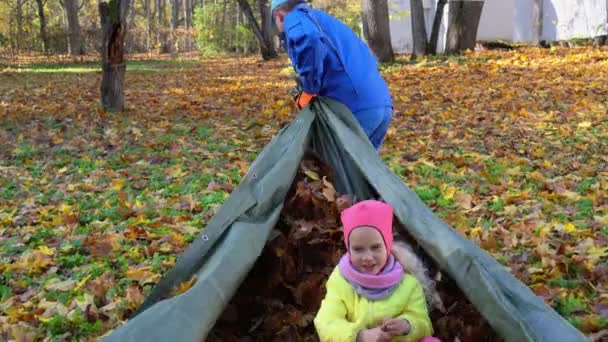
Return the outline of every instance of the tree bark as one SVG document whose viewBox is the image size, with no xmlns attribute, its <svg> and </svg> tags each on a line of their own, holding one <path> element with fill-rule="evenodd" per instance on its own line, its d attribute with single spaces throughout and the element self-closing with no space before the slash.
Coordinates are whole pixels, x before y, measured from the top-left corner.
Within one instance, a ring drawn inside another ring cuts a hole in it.
<svg viewBox="0 0 608 342">
<path fill-rule="evenodd" d="M 190 0 L 184 0 L 184 14 L 185 22 L 186 34 L 184 40 L 185 38 L 185 50 L 190 52 L 192 48 L 191 39 L 192 17 L 192 13 L 191 9 L 192 5 L 192 1 Z"/>
<path fill-rule="evenodd" d="M 179 46 L 176 31 L 179 24 L 179 0 L 172 0 L 171 2 L 172 8 L 171 31 L 171 52 L 178 53 L 179 51 Z"/>
<path fill-rule="evenodd" d="M 532 11 L 532 16 L 534 25 L 533 30 L 533 35 L 534 43 L 538 44 L 542 41 L 543 25 L 543 0 L 533 0 Z"/>
<path fill-rule="evenodd" d="M 272 31 L 272 25 L 270 9 L 268 5 L 268 0 L 257 0 L 260 15 L 261 19 L 261 24 L 262 36 L 264 40 L 266 45 L 272 47 L 274 51 L 274 46 L 272 40 L 273 36 Z"/>
<path fill-rule="evenodd" d="M 24 35 L 23 24 L 23 6 L 25 2 L 24 0 L 17 0 L 16 5 L 15 11 L 17 22 L 17 32 L 15 42 L 16 50 L 19 51 L 23 46 Z"/>
<path fill-rule="evenodd" d="M 68 23 L 68 50 L 69 54 L 74 55 L 81 55 L 85 54 L 84 47 L 81 40 L 81 32 L 78 17 L 78 7 L 77 0 L 64 0 L 64 7 Z"/>
<path fill-rule="evenodd" d="M 148 53 L 151 49 L 152 39 L 152 18 L 151 1 L 149 0 L 145 0 L 144 3 L 146 14 L 146 50 Z"/>
<path fill-rule="evenodd" d="M 362 0 L 362 14 L 363 34 L 367 41 L 370 48 L 380 62 L 390 62 L 394 60 L 394 55 L 391 42 L 387 0 Z"/>
<path fill-rule="evenodd" d="M 37 7 L 38 9 L 38 13 L 40 24 L 40 38 L 42 42 L 42 49 L 44 54 L 48 54 L 49 52 L 49 41 L 47 33 L 46 24 L 46 18 L 44 12 L 44 3 L 40 0 L 36 0 Z"/>
<path fill-rule="evenodd" d="M 450 2 L 449 19 L 446 50 L 448 54 L 459 53 L 468 49 L 473 50 L 475 47 L 479 23 L 484 3 L 484 1 L 468 1 L 459 0 Z"/>
<path fill-rule="evenodd" d="M 428 47 L 428 52 L 432 54 L 436 54 L 437 52 L 439 33 L 444 12 L 444 8 L 448 0 L 438 0 L 437 6 L 433 23 L 431 35 Z"/>
<path fill-rule="evenodd" d="M 125 37 L 127 28 L 127 24 L 126 20 L 129 7 L 129 0 L 109 0 L 109 2 L 100 2 L 98 5 L 102 31 L 102 70 L 101 93 L 101 105 L 104 109 L 115 112 L 123 111 L 124 107 L 124 78 L 126 67 L 124 55 L 125 49 Z"/>
<path fill-rule="evenodd" d="M 260 47 L 260 51 L 261 55 L 264 60 L 268 60 L 279 57 L 272 43 L 267 42 L 264 38 L 264 35 L 254 16 L 250 6 L 247 0 L 237 0 L 238 4 L 241 9 L 250 28 L 257 40 Z"/>
<path fill-rule="evenodd" d="M 165 28 L 165 22 L 166 0 L 156 0 L 158 16 L 157 17 L 157 39 L 160 46 L 160 53 L 166 53 L 170 52 L 170 48 L 167 39 L 167 32 Z"/>
<path fill-rule="evenodd" d="M 226 41 L 226 28 L 225 30 L 226 24 L 226 19 L 228 2 L 224 0 L 222 8 L 222 14 L 220 24 L 220 38 L 221 46 L 225 48 L 227 46 Z"/>
<path fill-rule="evenodd" d="M 428 48 L 427 45 L 427 34 L 425 21 L 424 10 L 422 0 L 410 0 L 411 10 L 411 20 L 413 40 L 413 44 L 412 59 L 415 59 L 420 56 L 424 56 L 426 53 Z"/>
</svg>

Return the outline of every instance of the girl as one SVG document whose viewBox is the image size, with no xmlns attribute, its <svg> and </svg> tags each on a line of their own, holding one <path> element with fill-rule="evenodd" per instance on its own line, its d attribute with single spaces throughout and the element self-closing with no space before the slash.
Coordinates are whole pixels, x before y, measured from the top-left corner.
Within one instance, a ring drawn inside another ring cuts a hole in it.
<svg viewBox="0 0 608 342">
<path fill-rule="evenodd" d="M 412 275 L 404 272 L 404 266 L 397 260 L 396 255 L 401 259 L 415 255 L 400 245 L 393 251 L 392 221 L 393 210 L 390 205 L 372 200 L 367 200 L 356 204 L 342 212 L 341 216 L 347 253 L 343 256 L 326 283 L 327 293 L 315 318 L 314 323 L 321 341 L 355 341 L 360 342 L 375 341 L 439 341 L 431 337 L 424 337 L 432 334 L 432 325 L 428 314 L 424 290 L 419 281 Z M 417 261 L 408 264 L 421 268 L 421 263 Z"/>
</svg>

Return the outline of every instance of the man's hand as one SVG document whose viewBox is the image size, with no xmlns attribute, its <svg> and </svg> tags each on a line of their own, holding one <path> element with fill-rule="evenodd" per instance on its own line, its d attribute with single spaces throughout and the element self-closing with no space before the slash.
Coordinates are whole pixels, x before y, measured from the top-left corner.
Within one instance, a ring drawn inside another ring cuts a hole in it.
<svg viewBox="0 0 608 342">
<path fill-rule="evenodd" d="M 356 342 L 390 342 L 393 336 L 386 332 L 382 331 L 381 326 L 376 328 L 363 330 L 358 334 Z"/>
<path fill-rule="evenodd" d="M 382 331 L 383 331 L 389 334 L 393 337 L 407 335 L 410 331 L 411 327 L 409 322 L 404 319 L 385 319 L 380 327 Z"/>
</svg>

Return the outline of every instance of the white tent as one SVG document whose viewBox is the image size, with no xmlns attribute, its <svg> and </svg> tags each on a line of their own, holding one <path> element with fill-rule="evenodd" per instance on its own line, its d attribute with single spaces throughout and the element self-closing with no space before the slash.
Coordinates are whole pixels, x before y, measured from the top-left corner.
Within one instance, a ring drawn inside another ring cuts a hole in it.
<svg viewBox="0 0 608 342">
<path fill-rule="evenodd" d="M 542 21 L 538 20 L 537 14 L 534 13 L 532 0 L 486 0 L 483 9 L 478 31 L 478 40 L 501 40 L 513 42 L 535 42 L 539 40 L 551 41 L 564 40 L 575 38 L 590 38 L 608 33 L 608 0 L 543 0 Z M 391 35 L 394 50 L 399 53 L 412 52 L 412 41 L 410 10 L 410 0 L 389 0 Z M 423 0 L 428 35 L 430 36 L 437 0 Z M 443 52 L 445 45 L 447 15 L 449 8 L 449 2 L 445 7 L 439 37 L 438 50 Z M 540 37 L 535 37 L 537 31 L 534 26 L 542 22 Z"/>
</svg>

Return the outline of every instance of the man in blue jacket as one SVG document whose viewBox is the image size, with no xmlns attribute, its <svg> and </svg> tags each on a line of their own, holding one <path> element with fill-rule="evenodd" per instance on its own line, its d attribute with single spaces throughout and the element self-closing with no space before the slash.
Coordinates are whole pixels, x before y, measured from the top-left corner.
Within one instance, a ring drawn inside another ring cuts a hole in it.
<svg viewBox="0 0 608 342">
<path fill-rule="evenodd" d="M 339 101 L 348 107 L 354 115 L 369 138 L 373 146 L 378 150 L 382 144 L 392 117 L 392 100 L 386 83 L 380 74 L 377 61 L 366 44 L 346 25 L 330 15 L 310 7 L 302 0 L 272 0 L 271 9 L 273 20 L 286 46 L 287 51 L 294 67 L 299 76 L 303 92 L 296 99 L 297 107 L 302 108 L 310 103 L 315 96 L 325 96 Z"/>
</svg>

